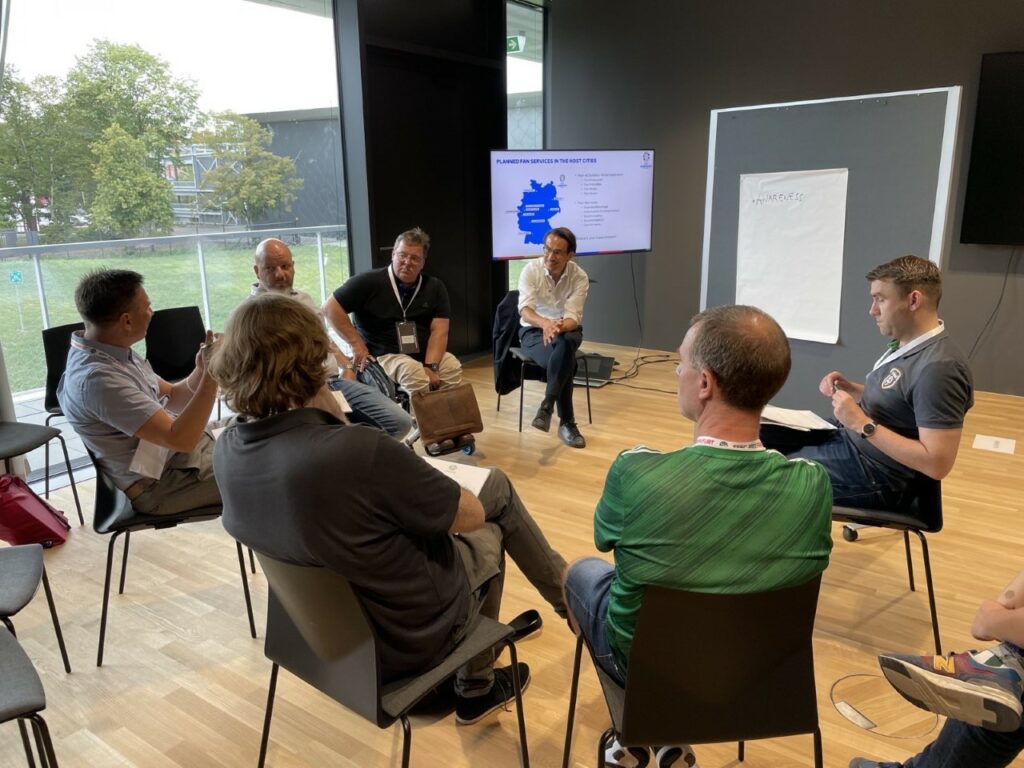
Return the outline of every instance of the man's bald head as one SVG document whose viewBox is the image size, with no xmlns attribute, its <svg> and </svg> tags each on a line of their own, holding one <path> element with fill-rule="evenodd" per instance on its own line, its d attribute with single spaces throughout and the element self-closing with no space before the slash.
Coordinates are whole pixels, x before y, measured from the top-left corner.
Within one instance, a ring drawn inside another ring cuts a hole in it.
<svg viewBox="0 0 1024 768">
<path fill-rule="evenodd" d="M 282 240 L 275 238 L 269 238 L 262 241 L 256 246 L 254 270 L 260 285 L 264 290 L 272 292 L 287 292 L 292 289 L 294 278 L 294 262 L 292 254 L 289 248 Z"/>
</svg>

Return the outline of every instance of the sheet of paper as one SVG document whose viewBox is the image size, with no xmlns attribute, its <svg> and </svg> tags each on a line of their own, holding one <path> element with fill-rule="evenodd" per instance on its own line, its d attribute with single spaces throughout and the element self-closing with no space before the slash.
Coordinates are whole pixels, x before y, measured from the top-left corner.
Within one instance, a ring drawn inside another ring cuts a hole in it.
<svg viewBox="0 0 1024 768">
<path fill-rule="evenodd" d="M 422 459 L 453 479 L 461 486 L 475 495 L 479 494 L 490 473 L 490 468 L 477 467 L 444 460 L 445 459 L 425 456 Z"/>
<path fill-rule="evenodd" d="M 155 479 L 160 479 L 172 450 L 140 439 L 132 460 L 129 470 L 148 478 Z"/>
<path fill-rule="evenodd" d="M 838 429 L 835 425 L 823 419 L 812 411 L 781 408 L 776 406 L 766 405 L 762 413 L 761 422 L 768 424 L 776 424 L 803 431 L 823 429 L 832 430 Z"/>
<path fill-rule="evenodd" d="M 352 408 L 343 394 L 340 390 L 332 390 L 333 395 L 337 401 L 343 413 L 347 414 L 352 412 Z"/>
<path fill-rule="evenodd" d="M 975 449 L 986 450 L 1014 455 L 1016 440 L 1008 438 L 976 434 L 972 447 Z"/>
<path fill-rule="evenodd" d="M 848 170 L 840 168 L 740 175 L 735 303 L 759 307 L 774 317 L 790 338 L 834 344 L 838 339 L 842 281 Z"/>
</svg>

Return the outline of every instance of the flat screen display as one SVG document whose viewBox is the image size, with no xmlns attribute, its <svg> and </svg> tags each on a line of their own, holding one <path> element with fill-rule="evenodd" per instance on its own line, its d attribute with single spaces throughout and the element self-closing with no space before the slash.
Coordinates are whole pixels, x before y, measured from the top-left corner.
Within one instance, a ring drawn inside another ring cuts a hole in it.
<svg viewBox="0 0 1024 768">
<path fill-rule="evenodd" d="M 540 254 L 544 236 L 553 227 L 568 227 L 577 236 L 577 255 L 650 250 L 652 234 L 654 149 L 635 150 L 558 150 L 528 151 L 504 150 L 491 152 L 492 257 L 496 260 L 531 258 Z"/>
<path fill-rule="evenodd" d="M 1024 52 L 988 54 L 983 56 L 961 232 L 961 243 L 1015 245 L 1024 244 Z"/>
</svg>

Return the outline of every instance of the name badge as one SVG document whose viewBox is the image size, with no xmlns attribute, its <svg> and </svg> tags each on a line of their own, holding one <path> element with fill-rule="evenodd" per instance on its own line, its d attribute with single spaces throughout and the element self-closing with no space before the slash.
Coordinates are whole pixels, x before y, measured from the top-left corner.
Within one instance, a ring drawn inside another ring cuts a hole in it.
<svg viewBox="0 0 1024 768">
<path fill-rule="evenodd" d="M 395 326 L 397 339 L 400 353 L 405 354 L 414 354 L 420 351 L 417 335 L 415 322 L 409 321 L 396 322 Z"/>
</svg>

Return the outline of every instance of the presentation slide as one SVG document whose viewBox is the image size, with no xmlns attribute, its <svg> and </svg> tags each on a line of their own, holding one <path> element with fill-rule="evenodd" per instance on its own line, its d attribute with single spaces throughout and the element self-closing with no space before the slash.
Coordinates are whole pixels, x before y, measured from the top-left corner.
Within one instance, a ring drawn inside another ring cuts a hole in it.
<svg viewBox="0 0 1024 768">
<path fill-rule="evenodd" d="M 654 150 L 560 151 L 491 151 L 491 191 L 493 258 L 497 260 L 527 258 L 540 255 L 544 235 L 552 228 L 563 226 L 571 229 L 577 238 L 577 254 L 590 254 L 651 250 Z"/>
</svg>

